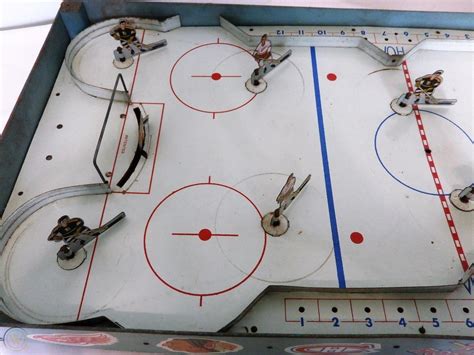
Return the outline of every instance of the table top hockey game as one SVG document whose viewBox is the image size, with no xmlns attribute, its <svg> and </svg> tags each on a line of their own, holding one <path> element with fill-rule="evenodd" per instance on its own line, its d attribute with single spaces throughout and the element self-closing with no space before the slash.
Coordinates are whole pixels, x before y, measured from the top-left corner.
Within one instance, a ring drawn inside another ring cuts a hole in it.
<svg viewBox="0 0 474 355">
<path fill-rule="evenodd" d="M 367 353 L 466 354 L 474 352 L 473 242 L 473 49 L 472 14 L 402 16 L 394 12 L 364 12 L 365 17 L 349 20 L 356 11 L 173 4 L 87 2 L 63 4 L 44 47 L 1 139 L 2 198 L 0 226 L 0 309 L 3 313 L 2 351 L 21 351 L 60 353 L 68 346 L 169 353 Z M 255 61 L 255 50 L 264 34 L 272 46 L 270 58 Z M 428 93 L 417 78 L 442 74 L 442 85 Z M 122 40 L 134 30 L 135 41 Z"/>
</svg>

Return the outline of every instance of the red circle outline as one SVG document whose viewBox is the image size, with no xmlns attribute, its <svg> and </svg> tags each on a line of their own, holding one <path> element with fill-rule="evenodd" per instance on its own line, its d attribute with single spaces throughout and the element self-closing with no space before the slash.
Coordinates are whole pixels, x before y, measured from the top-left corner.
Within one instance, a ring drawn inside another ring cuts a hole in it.
<svg viewBox="0 0 474 355">
<path fill-rule="evenodd" d="M 175 91 L 173 86 L 172 81 L 173 72 L 176 66 L 181 59 L 190 52 L 203 47 L 213 45 L 226 45 L 238 48 L 250 55 L 253 58 L 252 54 L 244 48 L 233 44 L 222 42 L 217 43 L 209 43 L 200 45 L 196 47 L 192 48 L 183 54 L 177 59 L 172 68 L 170 73 L 169 80 L 170 87 L 176 99 L 184 105 L 191 109 L 199 112 L 215 114 L 231 112 L 241 108 L 246 105 L 250 103 L 258 94 L 254 94 L 250 99 L 239 106 L 227 110 L 217 111 L 208 111 L 199 109 L 188 104 L 178 96 L 178 95 Z"/>
<path fill-rule="evenodd" d="M 244 194 L 233 187 L 222 184 L 209 182 L 197 183 L 184 186 L 172 192 L 162 199 L 159 203 L 153 210 L 146 224 L 144 235 L 143 244 L 145 256 L 148 265 L 157 278 L 168 287 L 177 292 L 191 296 L 205 297 L 206 296 L 214 296 L 228 292 L 238 287 L 253 275 L 261 263 L 266 250 L 267 239 L 267 235 L 264 230 L 264 243 L 261 255 L 255 266 L 247 276 L 236 284 L 221 291 L 209 293 L 193 293 L 176 288 L 164 280 L 155 270 L 148 256 L 146 244 L 147 231 L 151 220 L 153 216 L 160 206 L 169 198 L 175 194 L 185 189 L 197 186 L 206 185 L 213 185 L 229 189 L 237 193 L 246 199 L 254 208 L 257 212 L 260 218 L 263 218 L 262 214 L 254 203 Z"/>
</svg>

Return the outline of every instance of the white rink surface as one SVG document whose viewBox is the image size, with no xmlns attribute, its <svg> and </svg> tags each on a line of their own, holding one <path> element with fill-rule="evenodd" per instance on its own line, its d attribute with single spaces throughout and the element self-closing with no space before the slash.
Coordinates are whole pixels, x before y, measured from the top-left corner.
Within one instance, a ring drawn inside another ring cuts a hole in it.
<svg viewBox="0 0 474 355">
<path fill-rule="evenodd" d="M 134 102 L 141 102 L 150 116 L 151 146 L 148 162 L 126 194 L 72 198 L 53 202 L 28 218 L 12 236 L 0 258 L 6 306 L 18 320 L 33 323 L 58 323 L 104 315 L 128 328 L 175 330 L 217 331 L 233 320 L 270 285 L 339 288 L 342 275 L 336 270 L 342 267 L 347 288 L 440 286 L 456 284 L 463 273 L 438 197 L 407 188 L 387 173 L 379 162 L 373 143 L 378 126 L 377 147 L 381 161 L 396 178 L 416 189 L 431 193 L 434 188 L 414 117 L 391 116 L 390 101 L 407 90 L 402 70 L 387 70 L 357 49 L 315 49 L 327 152 L 336 220 L 330 220 L 309 48 L 292 48 L 293 56 L 267 77 L 268 89 L 255 97 L 243 87 L 256 63 L 227 32 L 219 28 L 181 28 L 168 33 L 145 32 L 144 43 L 166 38 L 169 46 L 144 55 L 123 73 Z M 84 95 L 74 84 L 63 65 L 3 218 L 34 196 L 59 187 L 100 182 L 91 162 L 108 102 Z M 435 92 L 438 97 L 459 99 L 455 106 L 427 108 L 433 113 L 421 113 L 445 193 L 466 186 L 473 180 L 472 159 L 472 60 L 472 53 L 422 51 L 412 56 L 408 62 L 412 79 L 439 69 L 445 70 L 443 85 Z M 94 228 L 124 210 L 128 217 L 86 248 L 89 259 L 75 271 L 63 271 L 55 262 L 58 245 L 45 240 L 59 217 L 66 214 L 83 218 L 87 226 Z M 113 172 L 112 190 L 128 166 L 136 144 L 136 121 L 130 106 L 126 121 L 119 116 L 128 110 L 124 103 L 114 103 L 99 159 L 103 172 Z M 112 66 L 112 51 L 116 44 L 109 36 L 101 36 L 82 50 L 74 64 L 83 81 L 111 88 L 119 71 Z M 311 173 L 313 179 L 287 212 L 291 230 L 281 238 L 266 236 L 260 226 L 260 217 L 276 207 L 275 199 L 291 171 L 298 177 L 297 184 Z M 468 261 L 473 259 L 472 215 L 450 208 Z M 197 235 L 177 236 L 172 233 L 198 234 L 204 228 L 215 234 L 232 234 L 237 236 L 214 236 L 203 242 Z M 336 222 L 341 258 L 335 258 L 333 229 Z M 364 243 L 354 244 L 349 236 L 354 232 L 363 233 Z M 215 73 L 225 76 L 217 80 L 200 76 Z M 330 72 L 337 75 L 335 82 L 325 78 Z M 287 48 L 274 48 L 274 55 L 283 53 Z M 456 123 L 457 127 L 438 114 Z"/>
</svg>

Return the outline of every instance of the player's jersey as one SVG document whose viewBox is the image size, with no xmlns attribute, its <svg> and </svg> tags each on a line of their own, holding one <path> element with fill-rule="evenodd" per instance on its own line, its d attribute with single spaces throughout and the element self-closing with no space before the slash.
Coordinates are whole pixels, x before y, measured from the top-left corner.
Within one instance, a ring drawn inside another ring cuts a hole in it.
<svg viewBox="0 0 474 355">
<path fill-rule="evenodd" d="M 111 34 L 114 38 L 127 41 L 132 41 L 135 39 L 136 33 L 135 29 L 126 27 L 125 29 L 118 27 L 113 30 Z"/>
<path fill-rule="evenodd" d="M 256 48 L 255 51 L 255 52 L 257 56 L 263 58 L 267 58 L 271 56 L 271 50 L 272 46 L 270 41 L 268 40 L 266 40 L 262 45 L 261 41 Z"/>
<path fill-rule="evenodd" d="M 65 227 L 59 225 L 54 228 L 48 238 L 49 241 L 53 240 L 57 241 L 61 240 L 68 241 L 72 237 L 81 233 L 82 232 L 89 230 L 89 228 L 85 227 L 82 219 L 78 218 L 70 218 Z"/>
<path fill-rule="evenodd" d="M 425 76 L 424 76 L 417 79 L 416 80 L 415 86 L 421 90 L 427 93 L 432 94 L 435 89 L 442 83 L 442 77 L 439 75 L 434 75 L 430 74 Z"/>
</svg>

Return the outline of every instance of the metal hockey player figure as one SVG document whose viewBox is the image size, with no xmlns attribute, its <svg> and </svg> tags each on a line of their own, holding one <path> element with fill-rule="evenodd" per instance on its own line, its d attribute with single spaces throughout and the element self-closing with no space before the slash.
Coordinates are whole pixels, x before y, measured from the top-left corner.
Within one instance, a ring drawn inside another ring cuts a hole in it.
<svg viewBox="0 0 474 355">
<path fill-rule="evenodd" d="M 252 72 L 251 77 L 245 84 L 246 88 L 251 92 L 257 94 L 262 92 L 267 88 L 267 84 L 262 78 L 291 56 L 292 52 L 290 49 L 277 59 L 273 59 L 272 54 L 272 44 L 265 33 L 252 54 L 258 65 L 258 67 Z"/>
<path fill-rule="evenodd" d="M 94 229 L 90 229 L 84 225 L 84 221 L 80 218 L 70 218 L 69 216 L 65 215 L 59 218 L 57 226 L 53 228 L 53 229 L 48 237 L 48 241 L 63 242 L 65 243 L 59 250 L 57 254 L 57 260 L 60 267 L 66 270 L 71 270 L 79 267 L 86 258 L 87 254 L 84 247 L 98 236 L 106 231 L 125 217 L 125 213 L 122 212 L 101 227 Z"/>
<path fill-rule="evenodd" d="M 275 237 L 283 235 L 289 228 L 290 223 L 287 217 L 283 213 L 296 198 L 310 180 L 311 176 L 310 174 L 295 191 L 294 189 L 296 179 L 292 173 L 288 178 L 285 184 L 278 195 L 276 200 L 279 206 L 275 211 L 267 213 L 261 220 L 261 224 L 265 232 Z"/>
<path fill-rule="evenodd" d="M 268 37 L 265 33 L 261 38 L 260 42 L 259 43 L 252 54 L 254 58 L 257 62 L 259 66 L 259 67 L 263 66 L 265 61 L 273 59 L 272 58 L 272 44 L 270 40 L 268 40 Z"/>
<path fill-rule="evenodd" d="M 442 74 L 445 72 L 442 70 L 438 70 L 433 73 L 425 75 L 416 79 L 415 82 L 415 91 L 404 94 L 397 99 L 391 102 L 391 106 L 394 111 L 403 115 L 409 115 L 412 111 L 412 105 L 451 105 L 456 103 L 457 99 L 438 99 L 433 96 L 435 89 L 440 86 L 443 81 Z"/>
<path fill-rule="evenodd" d="M 116 67 L 121 69 L 129 67 L 133 62 L 133 57 L 139 54 L 151 51 L 153 50 L 167 45 L 167 41 L 164 39 L 148 45 L 146 44 L 140 43 L 136 36 L 136 30 L 135 26 L 132 22 L 122 19 L 119 24 L 111 29 L 110 34 L 113 38 L 119 41 L 122 47 L 118 47 L 114 52 L 114 64 Z"/>
</svg>

